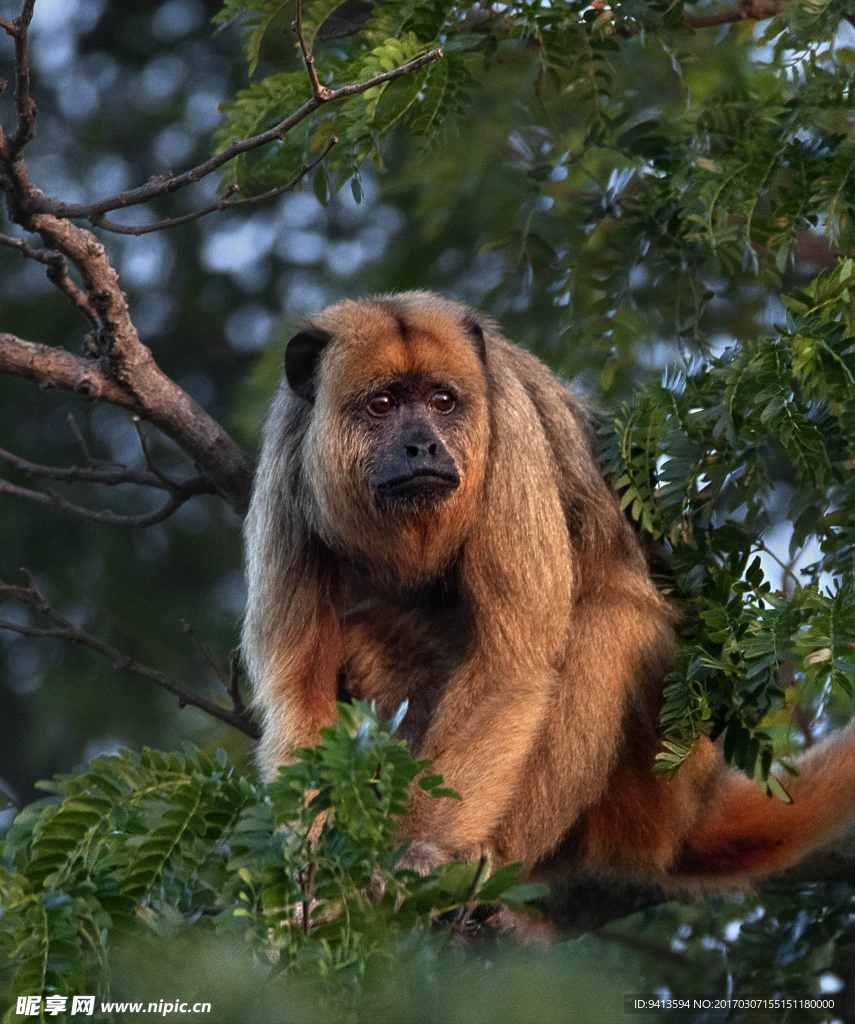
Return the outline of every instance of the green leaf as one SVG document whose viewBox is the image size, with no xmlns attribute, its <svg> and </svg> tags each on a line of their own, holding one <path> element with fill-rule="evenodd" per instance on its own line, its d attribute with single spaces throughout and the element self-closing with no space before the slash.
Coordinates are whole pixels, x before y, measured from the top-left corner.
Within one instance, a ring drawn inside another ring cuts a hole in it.
<svg viewBox="0 0 855 1024">
<path fill-rule="evenodd" d="M 492 874 L 479 889 L 478 896 L 482 902 L 489 902 L 498 898 L 504 894 L 510 889 L 519 886 L 519 881 L 522 871 L 522 865 L 517 863 L 504 866 Z"/>
<path fill-rule="evenodd" d="M 329 193 L 328 174 L 325 166 L 319 166 L 315 172 L 313 180 L 313 189 L 315 196 L 323 207 L 327 207 L 329 200 Z"/>
<path fill-rule="evenodd" d="M 549 897 L 551 890 L 549 886 L 541 883 L 527 883 L 510 888 L 500 895 L 500 899 L 518 903 L 523 903 L 530 902 L 537 899 L 544 899 Z"/>
</svg>

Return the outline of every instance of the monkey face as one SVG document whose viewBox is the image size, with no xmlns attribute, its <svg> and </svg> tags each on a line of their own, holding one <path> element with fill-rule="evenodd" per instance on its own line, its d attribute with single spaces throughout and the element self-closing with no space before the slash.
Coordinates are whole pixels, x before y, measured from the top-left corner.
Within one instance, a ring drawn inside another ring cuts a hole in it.
<svg viewBox="0 0 855 1024">
<path fill-rule="evenodd" d="M 458 434 L 463 411 L 454 390 L 438 381 L 416 378 L 394 381 L 382 390 L 372 393 L 355 412 L 363 428 L 370 436 L 369 480 L 377 501 L 393 510 L 404 512 L 443 504 L 460 485 L 460 475 L 453 456 L 444 442 Z"/>
<path fill-rule="evenodd" d="M 285 374 L 291 391 L 309 404 L 303 464 L 316 507 L 317 533 L 333 547 L 381 566 L 394 564 L 396 576 L 408 576 L 407 565 L 421 577 L 434 573 L 460 547 L 482 486 L 489 440 L 483 336 L 473 324 L 463 322 L 451 303 L 415 308 L 391 299 L 343 303 L 324 312 L 310 327 L 293 338 L 286 351 Z"/>
</svg>

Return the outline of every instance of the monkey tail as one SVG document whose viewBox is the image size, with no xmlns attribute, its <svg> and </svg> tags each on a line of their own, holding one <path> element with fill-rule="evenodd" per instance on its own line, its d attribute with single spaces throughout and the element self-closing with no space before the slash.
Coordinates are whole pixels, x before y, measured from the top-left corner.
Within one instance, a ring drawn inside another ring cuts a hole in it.
<svg viewBox="0 0 855 1024">
<path fill-rule="evenodd" d="M 727 770 L 707 817 L 686 839 L 672 871 L 679 878 L 704 882 L 719 880 L 729 884 L 745 883 L 786 869 L 845 830 L 855 816 L 855 725 L 854 721 L 843 730 L 806 753 L 796 764 L 799 774 L 787 787 L 793 799 L 792 804 L 766 796 L 748 777 Z"/>
</svg>

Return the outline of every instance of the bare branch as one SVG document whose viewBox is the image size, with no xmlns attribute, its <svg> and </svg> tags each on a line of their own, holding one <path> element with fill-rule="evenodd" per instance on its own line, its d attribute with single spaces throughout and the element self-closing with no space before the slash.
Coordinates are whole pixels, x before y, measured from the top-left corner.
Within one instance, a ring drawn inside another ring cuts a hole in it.
<svg viewBox="0 0 855 1024">
<path fill-rule="evenodd" d="M 42 492 L 20 487 L 0 478 L 0 493 L 27 499 L 45 505 L 50 505 L 66 513 L 103 524 L 139 528 L 145 528 L 161 523 L 172 515 L 192 497 L 198 494 L 211 492 L 211 486 L 203 476 L 193 479 L 199 483 L 195 486 L 172 491 L 163 506 L 154 512 L 138 516 L 120 515 L 108 510 L 93 510 L 73 503 L 54 492 Z"/>
<path fill-rule="evenodd" d="M 442 48 L 436 48 L 394 69 L 377 75 L 365 81 L 331 90 L 326 97 L 314 96 L 273 128 L 244 140 L 235 140 L 225 150 L 182 174 L 160 176 L 141 186 L 92 203 L 67 203 L 56 198 L 30 194 L 24 200 L 25 210 L 31 214 L 48 214 L 56 218 L 82 218 L 94 222 L 110 211 L 146 203 L 156 198 L 173 193 L 206 177 L 239 155 L 272 142 L 282 140 L 293 128 L 325 103 L 357 95 L 416 70 L 443 57 Z"/>
<path fill-rule="evenodd" d="M 28 230 L 40 234 L 47 249 L 61 254 L 79 271 L 90 317 L 96 327 L 86 339 L 97 363 L 79 359 L 65 352 L 31 344 L 0 333 L 0 370 L 27 377 L 47 387 L 61 387 L 129 408 L 156 426 L 181 447 L 234 510 L 243 516 L 248 508 L 255 464 L 220 425 L 158 367 L 149 349 L 140 340 L 117 276 L 102 245 L 92 233 L 71 223 L 69 217 L 84 217 L 95 222 L 110 210 L 134 205 L 174 192 L 211 173 L 241 153 L 280 139 L 323 103 L 359 94 L 410 72 L 442 56 L 438 48 L 386 73 L 331 91 L 328 98 L 314 97 L 274 128 L 249 139 L 237 140 L 223 152 L 179 176 L 161 176 L 140 187 L 93 204 L 68 204 L 43 196 L 33 183 L 20 155 L 12 152 L 10 142 L 0 134 L 0 154 L 10 218 Z M 33 0 L 26 0 L 21 22 L 0 24 L 20 42 L 24 42 Z M 257 203 L 294 186 L 296 181 L 261 196 L 234 202 L 226 195 L 216 208 Z M 67 267 L 49 266 L 54 281 L 73 294 Z M 31 248 L 13 244 L 28 256 Z M 318 162 L 312 162 L 301 173 L 300 178 Z M 28 90 L 28 65 L 24 87 Z"/>
<path fill-rule="evenodd" d="M 334 136 L 317 159 L 304 166 L 296 177 L 288 184 L 270 190 L 257 196 L 236 200 L 230 198 L 239 188 L 233 184 L 223 198 L 200 210 L 177 217 L 163 220 L 149 225 L 125 225 L 100 217 L 92 221 L 93 225 L 118 234 L 138 236 L 170 228 L 194 221 L 214 212 L 223 212 L 230 209 L 254 205 L 293 191 L 306 175 L 323 161 L 338 140 Z"/>
<path fill-rule="evenodd" d="M 66 351 L 23 341 L 11 335 L 0 333 L 0 371 L 26 377 L 46 387 L 56 387 L 75 391 L 91 399 L 107 401 L 132 410 L 157 426 L 187 453 L 235 511 L 242 515 L 247 510 L 254 468 L 253 462 L 227 433 L 195 401 L 157 366 L 149 349 L 140 341 L 116 274 L 101 243 L 88 231 L 66 221 L 40 214 L 30 218 L 29 227 L 41 235 L 49 249 L 59 251 L 77 266 L 99 324 L 88 340 L 98 361 L 83 360 Z M 14 166 L 21 174 L 20 190 L 32 187 L 20 161 Z"/>
<path fill-rule="evenodd" d="M 75 482 L 97 483 L 112 486 L 124 484 L 133 484 L 167 490 L 183 489 L 187 484 L 176 483 L 151 470 L 145 471 L 136 470 L 120 464 L 97 464 L 86 467 L 77 466 L 57 467 L 36 464 L 0 448 L 0 461 L 29 475 L 70 483 Z M 209 494 L 214 490 L 200 476 L 192 481 L 195 486 L 197 481 L 209 488 Z"/>
<path fill-rule="evenodd" d="M 198 636 L 189 621 L 182 620 L 182 628 L 189 636 L 203 661 L 215 677 L 223 686 L 231 700 L 234 710 L 241 713 L 245 712 L 246 708 L 241 695 L 239 683 L 242 675 L 242 667 L 239 647 L 232 651 L 230 657 L 230 667 L 227 673 Z"/>
<path fill-rule="evenodd" d="M 164 487 L 168 490 L 173 491 L 180 486 L 173 481 L 158 470 L 152 459 L 147 440 L 141 420 L 139 416 L 133 415 L 132 421 L 139 439 L 144 458 L 150 474 L 160 481 L 160 485 Z"/>
<path fill-rule="evenodd" d="M 77 627 L 53 608 L 38 590 L 28 573 L 29 585 L 25 587 L 16 586 L 0 581 L 0 594 L 40 614 L 55 625 L 49 628 L 27 626 L 0 619 L 0 628 L 31 637 L 51 637 L 88 647 L 109 660 L 117 670 L 148 679 L 172 693 L 178 698 L 179 707 L 194 706 L 255 739 L 260 738 L 260 730 L 256 722 L 245 709 L 239 711 L 222 707 L 161 672 L 136 661 L 113 646 Z"/>
<path fill-rule="evenodd" d="M 70 278 L 67 259 L 58 251 L 44 248 L 40 249 L 33 248 L 25 240 L 0 234 L 0 244 L 16 249 L 27 258 L 48 266 L 47 277 L 58 289 L 64 292 L 74 305 L 80 309 L 93 325 L 97 327 L 97 316 L 85 292 Z"/>
<path fill-rule="evenodd" d="M 0 19 L 0 27 L 15 40 L 16 93 L 15 98 L 18 119 L 18 124 L 15 134 L 8 139 L 6 155 L 14 158 L 34 136 L 34 126 L 37 110 L 36 106 L 30 95 L 30 77 L 28 43 L 28 30 L 33 14 L 35 0 L 24 0 L 23 8 L 20 16 L 12 22 L 5 18 Z"/>
<path fill-rule="evenodd" d="M 108 402 L 125 408 L 136 409 L 138 404 L 134 396 L 107 376 L 96 361 L 78 357 L 65 350 L 26 341 L 10 334 L 0 332 L 0 372 L 22 377 L 37 382 L 42 388 L 72 391 L 87 400 Z"/>
<path fill-rule="evenodd" d="M 193 496 L 216 493 L 216 489 L 205 476 L 200 475 L 181 481 L 174 481 L 158 470 L 153 462 L 139 417 L 134 415 L 133 421 L 136 428 L 147 467 L 145 471 L 134 470 L 123 464 L 97 462 L 90 454 L 73 418 L 69 418 L 90 464 L 86 466 L 55 467 L 37 464 L 0 448 L 0 461 L 26 474 L 68 483 L 77 482 L 99 483 L 114 486 L 126 484 L 151 487 L 169 492 L 169 498 L 161 508 L 155 512 L 137 516 L 118 515 L 110 510 L 92 510 L 75 504 L 52 492 L 44 493 L 17 486 L 0 478 L 0 493 L 51 505 L 67 513 L 104 524 L 144 528 L 164 521 Z"/>
<path fill-rule="evenodd" d="M 240 680 L 243 674 L 243 665 L 240 645 L 231 652 L 229 681 L 227 688 L 230 697 L 235 708 L 242 711 L 245 707 L 240 692 Z"/>
<path fill-rule="evenodd" d="M 189 636 L 201 658 L 216 678 L 228 692 L 229 686 L 229 677 L 222 667 L 213 656 L 198 636 L 190 623 L 186 620 L 182 620 L 182 627 L 184 632 Z"/>
<path fill-rule="evenodd" d="M 78 425 L 73 414 L 69 413 L 66 417 L 70 427 L 76 438 L 83 454 L 90 466 L 99 465 L 116 465 L 115 463 L 111 463 L 96 459 L 92 454 Z"/>
<path fill-rule="evenodd" d="M 314 64 L 314 58 L 307 46 L 303 30 L 302 19 L 302 0 L 297 0 L 296 9 L 296 19 L 294 26 L 310 82 L 313 96 L 317 99 L 323 101 L 331 99 L 334 93 L 328 88 L 320 84 Z"/>
<path fill-rule="evenodd" d="M 38 213 L 29 219 L 31 229 L 39 232 L 47 245 L 67 256 L 80 271 L 84 286 L 97 313 L 99 327 L 91 336 L 91 346 L 100 357 L 101 376 L 112 383 L 112 398 L 105 393 L 93 396 L 110 402 L 120 393 L 123 399 L 114 403 L 130 408 L 158 427 L 190 456 L 234 510 L 243 515 L 248 507 L 254 464 L 231 437 L 193 399 L 159 368 L 150 351 L 140 340 L 115 270 L 111 265 L 103 246 L 92 233 L 64 220 Z M 58 352 L 41 345 L 42 369 L 52 368 L 47 353 Z M 0 335 L 0 371 L 7 369 L 2 342 L 10 336 Z M 26 376 L 42 382 L 44 378 L 31 370 Z"/>
<path fill-rule="evenodd" d="M 25 239 L 12 237 L 0 234 L 0 244 L 16 249 L 28 258 L 49 266 L 54 264 L 59 260 L 64 260 L 63 256 L 54 250 L 44 249 L 36 249 L 30 246 Z"/>
</svg>

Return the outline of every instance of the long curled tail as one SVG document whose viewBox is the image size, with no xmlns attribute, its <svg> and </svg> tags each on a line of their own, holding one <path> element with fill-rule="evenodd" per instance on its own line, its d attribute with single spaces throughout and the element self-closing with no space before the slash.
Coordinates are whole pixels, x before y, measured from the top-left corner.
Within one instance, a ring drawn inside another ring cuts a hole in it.
<svg viewBox="0 0 855 1024">
<path fill-rule="evenodd" d="M 802 756 L 796 764 L 800 776 L 786 782 L 793 799 L 792 805 L 765 795 L 744 775 L 729 770 L 724 776 L 706 818 L 687 838 L 671 873 L 677 877 L 705 882 L 719 880 L 731 884 L 751 881 L 786 869 L 845 830 L 855 817 L 855 726 L 854 722 Z"/>
</svg>

